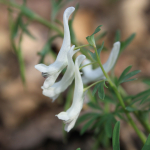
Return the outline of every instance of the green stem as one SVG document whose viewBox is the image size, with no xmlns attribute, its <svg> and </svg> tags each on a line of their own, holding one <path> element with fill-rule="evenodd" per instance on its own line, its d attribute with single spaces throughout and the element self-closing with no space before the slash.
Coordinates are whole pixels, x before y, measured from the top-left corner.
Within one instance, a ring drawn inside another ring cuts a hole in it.
<svg viewBox="0 0 150 150">
<path fill-rule="evenodd" d="M 63 37 L 63 33 L 56 25 L 49 22 L 36 14 L 32 11 L 26 7 L 22 5 L 19 5 L 11 1 L 5 1 L 7 0 L 3 1 L 5 0 L 0 0 L 0 3 L 13 7 L 18 9 L 27 17 L 33 20 L 37 21 L 46 26 L 49 28 L 53 29 L 54 30 L 62 37 Z"/>
<path fill-rule="evenodd" d="M 91 65 L 96 63 L 98 62 L 92 62 L 90 63 L 85 65 L 79 68 L 79 70 L 80 70 L 85 67 L 89 65 Z"/>
<path fill-rule="evenodd" d="M 86 44 L 86 45 L 79 46 L 74 48 L 74 50 L 75 50 L 88 46 L 90 46 L 90 44 Z"/>
<path fill-rule="evenodd" d="M 133 113 L 136 118 L 138 119 L 145 129 L 146 131 L 150 133 L 150 127 L 149 123 L 145 120 L 142 119 L 139 115 L 137 111 L 134 111 Z M 118 88 L 121 94 L 126 97 L 127 95 L 126 91 L 121 87 L 123 86 L 119 86 L 119 88 Z M 130 104 L 130 100 L 129 98 L 129 102 L 127 101 L 128 106 Z"/>
<path fill-rule="evenodd" d="M 105 80 L 102 80 L 98 81 L 85 88 L 84 88 L 83 92 L 84 92 L 90 88 L 98 83 L 103 82 Z"/>
<path fill-rule="evenodd" d="M 94 47 L 97 58 L 98 63 L 101 68 L 103 72 L 103 73 L 107 79 L 110 85 L 114 91 L 120 103 L 120 104 L 122 107 L 127 117 L 129 122 L 132 126 L 139 137 L 143 143 L 143 145 L 146 141 L 146 137 L 138 128 L 132 119 L 129 113 L 126 109 L 126 107 L 122 98 L 116 87 L 111 80 L 108 75 L 105 71 L 101 63 L 100 58 L 98 54 L 97 49 L 98 48 Z"/>
</svg>

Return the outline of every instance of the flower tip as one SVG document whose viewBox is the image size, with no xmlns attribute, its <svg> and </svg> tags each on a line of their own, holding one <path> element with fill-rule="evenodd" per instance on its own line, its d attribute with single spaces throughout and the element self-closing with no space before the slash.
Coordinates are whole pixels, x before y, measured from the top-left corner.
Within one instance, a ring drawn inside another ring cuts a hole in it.
<svg viewBox="0 0 150 150">
<path fill-rule="evenodd" d="M 68 20 L 69 17 L 75 9 L 74 7 L 69 7 L 65 10 L 64 15 L 65 16 L 67 17 Z"/>
<path fill-rule="evenodd" d="M 39 65 L 35 65 L 35 69 L 36 69 L 41 72 L 47 72 L 47 66 L 43 64 L 37 64 Z"/>
<path fill-rule="evenodd" d="M 69 7 L 65 10 L 71 13 L 75 10 L 75 7 L 71 6 L 72 7 Z"/>
<path fill-rule="evenodd" d="M 114 43 L 114 46 L 120 46 L 120 41 L 118 41 Z"/>
<path fill-rule="evenodd" d="M 67 129 L 64 130 L 67 132 L 71 131 L 67 128 Z"/>
<path fill-rule="evenodd" d="M 62 112 L 57 115 L 58 119 L 65 120 L 69 120 L 68 114 L 66 112 Z"/>
</svg>

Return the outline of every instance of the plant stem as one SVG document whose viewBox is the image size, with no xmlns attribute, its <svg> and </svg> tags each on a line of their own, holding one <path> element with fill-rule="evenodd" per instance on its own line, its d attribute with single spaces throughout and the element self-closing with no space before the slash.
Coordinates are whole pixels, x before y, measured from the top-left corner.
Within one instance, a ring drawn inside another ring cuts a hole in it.
<svg viewBox="0 0 150 150">
<path fill-rule="evenodd" d="M 150 126 L 148 122 L 142 119 L 139 115 L 137 111 L 134 111 L 133 113 L 134 115 L 139 121 L 143 126 L 144 127 L 146 131 L 150 133 Z M 126 91 L 121 87 L 123 86 L 120 86 L 118 87 L 121 94 L 126 97 L 127 95 Z M 129 104 L 131 103 L 127 101 L 127 104 Z M 129 100 L 130 102 L 130 99 Z"/>
<path fill-rule="evenodd" d="M 85 88 L 84 88 L 83 92 L 84 92 L 90 88 L 98 83 L 103 82 L 105 80 L 102 80 L 98 81 Z"/>
<path fill-rule="evenodd" d="M 74 50 L 75 50 L 88 46 L 90 46 L 90 44 L 86 44 L 86 45 L 79 46 L 74 48 Z"/>
<path fill-rule="evenodd" d="M 129 113 L 126 109 L 126 107 L 122 98 L 116 87 L 111 80 L 108 75 L 105 71 L 101 63 L 101 61 L 97 51 L 97 49 L 98 48 L 94 47 L 97 58 L 98 63 L 101 68 L 103 72 L 103 73 L 107 79 L 110 85 L 114 91 L 120 103 L 120 104 L 122 107 L 127 117 L 129 122 L 132 126 L 139 137 L 143 143 L 143 145 L 146 141 L 146 137 L 138 128 L 132 119 Z"/>
<path fill-rule="evenodd" d="M 96 63 L 98 62 L 92 62 L 90 63 L 85 65 L 79 68 L 79 70 L 80 70 L 85 67 L 89 65 L 91 65 Z"/>
<path fill-rule="evenodd" d="M 5 0 L 0 0 L 0 3 L 13 7 L 18 9 L 27 17 L 33 20 L 37 21 L 46 26 L 49 28 L 53 29 L 54 30 L 62 37 L 63 37 L 63 33 L 56 25 L 49 22 L 38 15 L 29 9 L 25 6 L 21 5 L 19 5 L 11 1 L 5 1 L 7 0 L 3 1 Z"/>
</svg>

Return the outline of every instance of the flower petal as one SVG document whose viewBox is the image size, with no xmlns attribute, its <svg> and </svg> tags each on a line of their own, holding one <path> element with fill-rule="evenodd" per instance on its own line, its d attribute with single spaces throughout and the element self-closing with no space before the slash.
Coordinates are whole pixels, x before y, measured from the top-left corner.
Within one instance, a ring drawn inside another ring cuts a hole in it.
<svg viewBox="0 0 150 150">
<path fill-rule="evenodd" d="M 60 81 L 55 83 L 54 85 L 48 88 L 45 88 L 43 91 L 43 95 L 47 96 L 54 100 L 55 99 L 57 98 L 54 98 L 55 96 L 60 94 L 61 92 L 65 91 L 72 82 L 74 78 L 75 75 L 74 74 L 75 66 L 74 68 L 74 63 L 72 59 L 72 57 L 78 50 L 79 52 L 79 49 L 75 51 L 74 48 L 76 46 L 72 46 L 70 50 L 67 55 L 68 59 L 68 66 L 66 71 L 64 75 Z"/>
<path fill-rule="evenodd" d="M 64 120 L 69 120 L 68 114 L 66 112 L 62 112 L 57 115 L 54 116 L 57 116 L 59 119 Z"/>
<path fill-rule="evenodd" d="M 55 62 L 52 64 L 48 66 L 47 66 L 43 64 L 39 64 L 34 67 L 41 72 L 42 72 L 44 77 L 48 77 L 48 75 L 50 76 L 44 83 L 44 87 L 47 88 L 53 85 L 61 71 L 66 67 L 68 62 L 67 57 L 67 53 L 69 50 L 71 46 L 70 34 L 68 22 L 69 17 L 75 9 L 74 7 L 68 7 L 65 11 L 63 16 L 64 28 L 64 37 L 62 46 L 59 52 Z"/>
<path fill-rule="evenodd" d="M 92 70 L 92 65 L 90 65 L 88 66 L 85 67 L 81 70 L 83 70 L 83 74 L 82 79 L 84 84 L 87 84 L 91 82 L 95 82 L 96 81 L 105 79 L 105 77 L 100 67 L 97 68 L 93 70 L 93 68 Z M 116 42 L 115 44 L 114 42 L 113 48 L 107 61 L 103 66 L 104 70 L 107 72 L 109 72 L 115 64 L 116 61 L 119 54 L 120 46 L 120 42 Z M 85 61 L 84 64 L 85 65 L 89 63 L 91 61 L 87 60 L 89 61 Z M 90 68 L 89 66 L 90 66 L 91 66 Z"/>
<path fill-rule="evenodd" d="M 73 120 L 70 121 L 72 122 L 66 123 L 65 127 L 65 131 L 69 132 L 74 126 L 79 115 L 79 114 L 75 116 Z"/>
<path fill-rule="evenodd" d="M 120 46 L 120 42 L 115 42 L 117 43 L 114 43 L 112 50 L 109 57 L 107 61 L 103 66 L 105 71 L 108 72 L 112 69 L 115 64 L 119 54 Z"/>
<path fill-rule="evenodd" d="M 43 88 L 46 89 L 54 84 L 61 71 L 60 71 L 55 74 L 50 76 L 44 81 Z"/>
<path fill-rule="evenodd" d="M 56 60 L 58 61 L 62 61 L 62 62 L 66 61 L 67 64 L 67 53 L 69 50 L 71 46 L 70 32 L 68 22 L 68 20 L 70 16 L 75 9 L 74 7 L 68 7 L 65 11 L 63 16 L 64 30 L 64 36 L 63 43 L 58 55 Z"/>
<path fill-rule="evenodd" d="M 59 119 L 64 120 L 66 125 L 65 126 L 65 130 L 68 132 L 73 128 L 78 117 L 83 105 L 83 85 L 80 72 L 79 71 L 79 67 L 81 63 L 85 58 L 85 56 L 84 55 L 80 55 L 76 58 L 75 65 L 75 89 L 73 98 L 73 102 L 70 108 L 65 112 L 63 112 L 63 117 L 60 117 L 62 113 L 61 111 L 61 113 L 57 115 Z M 68 117 L 70 118 L 67 118 Z"/>
<path fill-rule="evenodd" d="M 43 64 L 37 64 L 39 65 L 35 65 L 35 68 L 41 72 L 47 72 L 48 66 L 47 66 Z"/>
</svg>

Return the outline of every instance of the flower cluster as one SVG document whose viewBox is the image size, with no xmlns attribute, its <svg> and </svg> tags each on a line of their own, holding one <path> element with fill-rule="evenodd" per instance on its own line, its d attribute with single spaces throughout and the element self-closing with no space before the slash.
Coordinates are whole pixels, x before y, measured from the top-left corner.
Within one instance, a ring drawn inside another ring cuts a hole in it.
<svg viewBox="0 0 150 150">
<path fill-rule="evenodd" d="M 83 83 L 87 84 L 94 81 L 101 80 L 105 78 L 101 69 L 102 68 L 98 68 L 94 70 L 93 70 L 91 65 L 86 66 L 83 70 L 84 75 L 81 79 L 81 74 L 79 71 L 79 67 L 83 61 L 83 65 L 90 63 L 90 61 L 86 59 L 85 55 L 79 55 L 76 59 L 74 64 L 74 62 L 72 58 L 74 54 L 80 50 L 81 49 L 75 50 L 74 51 L 75 46 L 74 45 L 71 47 L 70 31 L 69 30 L 68 19 L 75 9 L 74 7 L 70 7 L 65 10 L 63 17 L 64 29 L 64 37 L 62 46 L 54 63 L 48 66 L 41 64 L 36 65 L 35 68 L 41 72 L 42 72 L 42 76 L 46 79 L 42 87 L 43 91 L 43 95 L 44 95 L 52 99 L 54 102 L 60 94 L 60 93 L 64 92 L 73 81 L 75 77 L 75 88 L 73 100 L 71 107 L 65 112 L 62 112 L 57 115 L 56 115 L 59 119 L 63 120 L 66 125 L 65 126 L 65 130 L 68 132 L 73 128 L 82 108 L 83 105 L 84 93 Z M 116 42 L 107 61 L 103 66 L 106 72 L 109 72 L 114 65 L 118 56 L 120 47 L 120 42 Z M 64 75 L 60 81 L 56 82 L 57 77 L 58 77 L 61 72 L 65 67 L 67 67 L 66 71 Z"/>
</svg>

